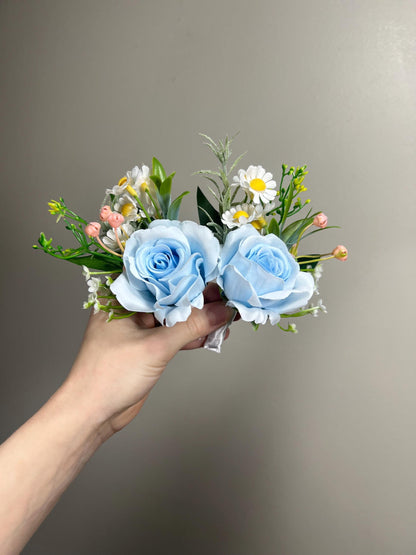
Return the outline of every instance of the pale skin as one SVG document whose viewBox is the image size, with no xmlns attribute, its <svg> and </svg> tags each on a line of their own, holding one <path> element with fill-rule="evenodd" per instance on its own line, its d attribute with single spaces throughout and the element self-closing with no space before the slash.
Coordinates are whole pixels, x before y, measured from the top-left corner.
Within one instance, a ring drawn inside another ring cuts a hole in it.
<svg viewBox="0 0 416 555">
<path fill-rule="evenodd" d="M 138 314 L 133 317 L 107 323 L 103 313 L 91 315 L 80 351 L 66 380 L 41 409 L 0 446 L 0 554 L 5 555 L 19 554 L 27 542 L 55 505 L 59 498 L 97 449 L 115 433 L 123 428 L 137 415 L 168 363 L 180 349 L 193 349 L 201 347 L 206 336 L 232 319 L 234 312 L 221 301 L 216 286 L 209 286 L 205 293 L 206 304 L 202 310 L 194 309 L 187 321 L 169 328 L 156 326 L 152 314 Z"/>
</svg>

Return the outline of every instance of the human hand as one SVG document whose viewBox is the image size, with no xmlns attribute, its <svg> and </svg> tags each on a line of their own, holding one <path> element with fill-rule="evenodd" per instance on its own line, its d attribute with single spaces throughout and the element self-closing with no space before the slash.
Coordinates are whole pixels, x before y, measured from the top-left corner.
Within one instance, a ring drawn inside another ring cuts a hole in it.
<svg viewBox="0 0 416 555">
<path fill-rule="evenodd" d="M 91 315 L 79 354 L 63 387 L 86 405 L 89 413 L 94 415 L 100 424 L 106 428 L 105 433 L 113 433 L 121 429 L 135 417 L 143 405 L 149 393 L 158 380 L 167 364 L 180 349 L 193 349 L 202 347 L 207 335 L 233 318 L 234 311 L 221 300 L 218 288 L 215 284 L 210 284 L 205 291 L 205 304 L 202 310 L 194 309 L 186 322 L 179 323 L 172 327 L 157 326 L 152 314 L 138 313 L 131 317 L 106 323 L 106 316 L 101 313 Z"/>
</svg>

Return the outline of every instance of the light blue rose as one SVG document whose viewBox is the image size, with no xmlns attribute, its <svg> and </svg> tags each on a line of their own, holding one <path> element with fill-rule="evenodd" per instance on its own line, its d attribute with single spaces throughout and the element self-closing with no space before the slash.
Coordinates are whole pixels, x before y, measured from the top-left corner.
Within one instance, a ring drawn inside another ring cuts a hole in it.
<svg viewBox="0 0 416 555">
<path fill-rule="evenodd" d="M 189 221 L 154 220 L 146 230 L 138 230 L 132 234 L 126 243 L 123 259 L 125 271 L 111 284 L 111 290 L 116 296 L 121 305 L 128 310 L 139 312 L 153 312 L 158 322 L 170 326 L 187 319 L 191 312 L 192 307 L 202 308 L 204 303 L 203 294 L 206 284 L 216 278 L 218 269 L 217 265 L 220 251 L 219 243 L 208 228 Z"/>
<path fill-rule="evenodd" d="M 299 265 L 289 252 L 284 242 L 273 234 L 262 236 L 250 225 L 246 225 L 238 229 L 230 232 L 227 236 L 222 251 L 219 264 L 219 274 L 217 281 L 228 299 L 228 304 L 236 308 L 240 314 L 243 320 L 265 325 L 268 318 L 273 325 L 280 321 L 280 314 L 293 312 L 304 306 L 313 294 L 314 282 L 310 273 L 300 271 Z"/>
</svg>

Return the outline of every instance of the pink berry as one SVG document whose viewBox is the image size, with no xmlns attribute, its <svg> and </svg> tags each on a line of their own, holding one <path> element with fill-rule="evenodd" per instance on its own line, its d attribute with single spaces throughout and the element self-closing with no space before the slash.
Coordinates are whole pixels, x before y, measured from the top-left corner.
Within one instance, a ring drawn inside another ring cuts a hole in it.
<svg viewBox="0 0 416 555">
<path fill-rule="evenodd" d="M 103 221 L 107 221 L 109 217 L 112 213 L 110 206 L 106 205 L 102 207 L 100 211 L 100 220 Z"/>
<path fill-rule="evenodd" d="M 343 261 L 348 259 L 348 251 L 346 247 L 342 245 L 338 245 L 332 252 L 333 256 L 338 259 Z"/>
<path fill-rule="evenodd" d="M 321 213 L 317 214 L 314 219 L 313 221 L 313 225 L 317 227 L 324 228 L 327 226 L 328 218 L 322 211 Z"/>
<path fill-rule="evenodd" d="M 90 222 L 85 228 L 85 233 L 90 237 L 98 237 L 100 233 L 101 227 L 100 223 L 96 222 Z"/>
<path fill-rule="evenodd" d="M 116 212 L 112 212 L 109 216 L 107 220 L 108 224 L 113 228 L 117 228 L 124 223 L 124 218 L 121 213 Z"/>
</svg>

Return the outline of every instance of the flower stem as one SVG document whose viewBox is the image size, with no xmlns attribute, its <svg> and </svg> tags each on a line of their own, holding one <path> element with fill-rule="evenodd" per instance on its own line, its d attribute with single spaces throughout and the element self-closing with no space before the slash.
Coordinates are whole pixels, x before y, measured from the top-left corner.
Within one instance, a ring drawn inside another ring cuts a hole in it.
<svg viewBox="0 0 416 555">
<path fill-rule="evenodd" d="M 124 252 L 124 248 L 122 244 L 121 243 L 117 230 L 117 228 L 113 228 L 113 230 L 115 234 L 116 240 L 120 248 L 122 253 Z"/>
<path fill-rule="evenodd" d="M 154 199 L 150 193 L 150 192 L 147 188 L 145 191 L 154 207 L 156 212 L 157 218 L 162 219 L 162 216 Z"/>
<path fill-rule="evenodd" d="M 112 315 L 110 318 L 110 320 L 118 319 L 122 319 L 133 316 L 135 313 L 136 312 L 131 312 L 121 315 L 116 315 L 118 316 Z"/>
<path fill-rule="evenodd" d="M 336 257 L 330 253 L 326 253 L 328 254 L 321 257 L 309 260 L 309 259 L 304 263 L 307 263 L 308 264 L 316 262 L 328 260 Z"/>
<path fill-rule="evenodd" d="M 98 236 L 95 239 L 103 249 L 110 253 L 119 257 L 122 257 L 123 255 L 119 253 L 117 253 L 104 245 L 104 244 Z"/>
<path fill-rule="evenodd" d="M 152 221 L 148 213 L 140 199 L 137 194 L 135 190 L 129 185 L 126 188 L 129 193 L 131 194 L 138 204 L 144 213 L 149 223 Z"/>
</svg>

